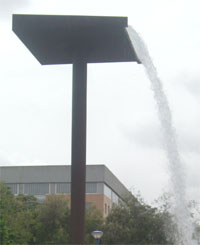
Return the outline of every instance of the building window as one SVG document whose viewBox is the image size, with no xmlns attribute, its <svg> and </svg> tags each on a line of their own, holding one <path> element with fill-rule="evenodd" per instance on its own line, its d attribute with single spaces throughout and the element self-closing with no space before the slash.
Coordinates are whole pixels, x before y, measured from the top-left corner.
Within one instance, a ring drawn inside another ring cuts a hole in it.
<svg viewBox="0 0 200 245">
<path fill-rule="evenodd" d="M 112 195 L 112 191 L 108 186 L 104 184 L 104 195 L 106 195 L 111 201 Z"/>
<path fill-rule="evenodd" d="M 6 185 L 10 190 L 12 193 L 12 194 L 17 195 L 18 193 L 18 184 L 6 184 Z"/>
<path fill-rule="evenodd" d="M 86 193 L 97 193 L 97 183 L 86 183 Z"/>
<path fill-rule="evenodd" d="M 119 203 L 119 198 L 117 194 L 113 192 L 112 193 L 112 202 L 118 205 Z"/>
<path fill-rule="evenodd" d="M 56 186 L 56 193 L 63 194 L 69 194 L 71 191 L 71 184 L 69 183 L 57 183 Z"/>
<path fill-rule="evenodd" d="M 32 183 L 28 184 L 24 184 L 24 194 L 31 195 L 44 195 L 49 194 L 49 184 L 47 183 Z"/>
<path fill-rule="evenodd" d="M 57 193 L 62 194 L 60 193 L 64 194 L 68 194 L 71 193 L 71 184 L 69 183 L 57 183 L 56 186 L 56 193 L 59 194 Z M 86 193 L 97 193 L 97 183 L 86 183 Z"/>
</svg>

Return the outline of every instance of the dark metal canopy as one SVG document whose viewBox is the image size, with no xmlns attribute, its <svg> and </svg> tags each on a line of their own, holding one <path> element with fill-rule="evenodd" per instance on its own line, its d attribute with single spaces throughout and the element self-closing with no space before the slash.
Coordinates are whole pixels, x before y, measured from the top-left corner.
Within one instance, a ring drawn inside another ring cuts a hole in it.
<svg viewBox="0 0 200 245">
<path fill-rule="evenodd" d="M 41 64 L 45 65 L 54 64 L 71 64 L 80 59 L 88 63 L 111 62 L 120 62 L 135 61 L 140 63 L 136 55 L 125 29 L 128 26 L 127 21 L 127 17 L 104 17 L 84 16 L 38 15 L 17 15 L 13 15 L 13 30 L 15 33 Z"/>
<path fill-rule="evenodd" d="M 42 65 L 57 64 L 73 64 L 73 80 L 72 113 L 72 146 L 71 163 L 72 163 L 71 174 L 71 244 L 84 244 L 85 226 L 85 199 L 86 159 L 86 134 L 87 88 L 87 63 L 112 62 L 118 62 L 135 61 L 140 63 L 132 46 L 125 28 L 127 27 L 127 17 L 102 17 L 80 16 L 66 16 L 44 15 L 13 15 L 13 30 L 21 40 Z"/>
</svg>

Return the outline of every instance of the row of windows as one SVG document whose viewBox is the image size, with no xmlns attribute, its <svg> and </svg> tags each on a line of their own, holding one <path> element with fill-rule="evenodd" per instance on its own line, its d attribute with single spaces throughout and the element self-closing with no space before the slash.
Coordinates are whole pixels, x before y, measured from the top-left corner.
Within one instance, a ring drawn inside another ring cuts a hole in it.
<svg viewBox="0 0 200 245">
<path fill-rule="evenodd" d="M 104 183 L 104 193 L 112 202 L 113 203 L 118 204 L 119 202 L 119 196 L 106 185 Z"/>
<path fill-rule="evenodd" d="M 36 195 L 40 196 L 52 193 L 50 190 L 50 184 L 48 183 L 28 183 L 26 184 L 21 184 L 23 185 L 15 184 L 7 184 L 13 194 L 17 194 L 22 193 L 26 195 Z M 55 186 L 55 191 L 53 191 L 57 194 L 69 194 L 71 191 L 71 183 L 56 183 Z M 117 194 L 111 190 L 108 186 L 104 184 L 104 189 L 103 193 L 110 199 L 112 203 L 118 204 L 119 200 L 119 198 Z M 88 194 L 93 193 L 97 193 L 97 183 L 86 183 L 86 193 Z M 21 186 L 21 190 L 19 190 L 19 186 Z"/>
<path fill-rule="evenodd" d="M 34 183 L 36 184 L 24 184 L 24 194 L 31 195 L 44 195 L 49 193 L 49 184 L 47 183 L 38 184 L 40 183 Z"/>
<path fill-rule="evenodd" d="M 28 195 L 45 195 L 50 193 L 50 184 L 46 183 L 26 183 L 28 184 L 23 184 L 23 187 L 21 191 L 20 192 L 21 193 Z M 56 183 L 55 186 L 55 193 L 60 194 L 69 194 L 71 190 L 71 183 Z M 86 193 L 97 193 L 97 183 L 86 183 Z M 19 184 L 6 184 L 10 189 L 13 194 L 19 194 L 19 189 Z"/>
<path fill-rule="evenodd" d="M 56 185 L 56 193 L 58 193 L 63 194 L 61 193 L 66 194 L 67 194 L 71 192 L 71 184 L 69 183 L 59 183 L 57 184 Z"/>
<path fill-rule="evenodd" d="M 62 194 L 62 193 L 66 194 L 71 192 L 71 183 L 59 183 L 57 184 L 56 185 L 56 193 L 58 193 Z M 97 193 L 97 183 L 86 183 L 86 193 Z"/>
</svg>

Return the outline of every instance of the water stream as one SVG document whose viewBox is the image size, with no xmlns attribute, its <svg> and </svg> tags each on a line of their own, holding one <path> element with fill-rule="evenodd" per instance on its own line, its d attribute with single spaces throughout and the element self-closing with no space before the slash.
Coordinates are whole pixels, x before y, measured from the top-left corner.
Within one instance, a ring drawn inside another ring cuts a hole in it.
<svg viewBox="0 0 200 245">
<path fill-rule="evenodd" d="M 151 82 L 151 87 L 153 91 L 155 100 L 157 105 L 157 113 L 160 121 L 161 127 L 163 134 L 163 141 L 164 149 L 166 153 L 168 160 L 168 167 L 170 175 L 170 181 L 173 193 L 174 201 L 175 205 L 174 209 L 174 213 L 179 232 L 178 241 L 175 242 L 178 245 L 182 244 L 185 245 L 198 244 L 192 239 L 193 227 L 190 216 L 189 211 L 187 207 L 186 196 L 185 175 L 184 166 L 181 160 L 177 144 L 176 132 L 173 126 L 172 116 L 167 98 L 164 92 L 162 83 L 157 74 L 157 70 L 152 61 L 147 48 L 145 44 L 136 31 L 132 28 L 128 26 L 127 31 L 130 39 L 139 59 L 144 66 L 146 73 L 148 77 Z"/>
</svg>

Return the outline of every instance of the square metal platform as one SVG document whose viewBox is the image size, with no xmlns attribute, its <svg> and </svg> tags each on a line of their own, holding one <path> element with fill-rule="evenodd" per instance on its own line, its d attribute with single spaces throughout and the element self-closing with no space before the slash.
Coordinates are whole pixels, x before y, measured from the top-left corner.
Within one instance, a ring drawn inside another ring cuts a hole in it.
<svg viewBox="0 0 200 245">
<path fill-rule="evenodd" d="M 42 65 L 59 64 L 72 64 L 75 60 L 79 59 L 83 60 L 87 63 L 112 62 L 123 62 L 134 61 L 139 62 L 125 29 L 128 25 L 127 21 L 127 17 L 107 17 L 85 16 L 73 16 L 51 15 L 13 15 L 13 30 L 25 45 Z"/>
</svg>

